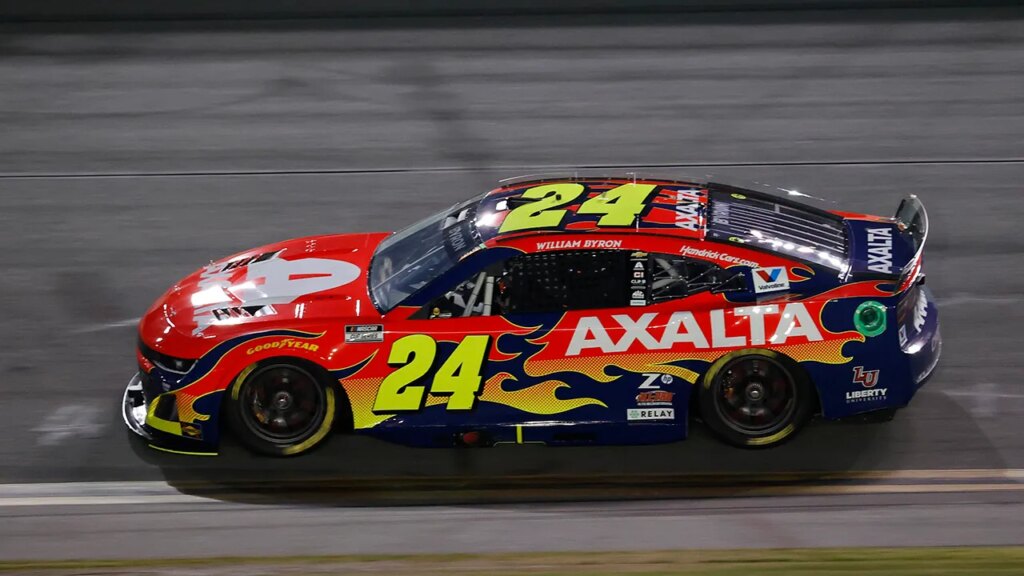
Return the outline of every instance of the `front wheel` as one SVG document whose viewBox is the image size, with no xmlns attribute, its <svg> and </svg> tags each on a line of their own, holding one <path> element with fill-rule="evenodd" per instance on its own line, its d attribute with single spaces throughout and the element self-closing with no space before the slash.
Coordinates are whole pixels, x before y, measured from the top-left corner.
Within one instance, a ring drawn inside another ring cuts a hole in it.
<svg viewBox="0 0 1024 576">
<path fill-rule="evenodd" d="M 316 375 L 314 371 L 297 364 L 271 361 L 250 366 L 240 374 L 230 388 L 226 407 L 228 421 L 237 438 L 245 445 L 256 452 L 277 456 L 290 456 L 307 452 L 324 440 L 334 423 L 336 411 L 336 393 L 333 386 Z"/>
<path fill-rule="evenodd" d="M 741 447 L 768 447 L 780 444 L 799 430 L 812 415 L 814 393 L 810 384 L 789 360 L 771 351 L 751 350 L 721 358 L 705 375 L 699 396 L 702 417 L 709 427 L 726 442 Z"/>
</svg>

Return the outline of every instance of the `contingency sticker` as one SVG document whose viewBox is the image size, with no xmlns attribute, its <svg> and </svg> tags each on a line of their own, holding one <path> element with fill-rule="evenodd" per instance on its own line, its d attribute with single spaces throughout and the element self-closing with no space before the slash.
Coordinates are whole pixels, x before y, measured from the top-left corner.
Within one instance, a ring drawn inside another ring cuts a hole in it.
<svg viewBox="0 0 1024 576">
<path fill-rule="evenodd" d="M 755 293 L 763 293 L 789 289 L 789 281 L 787 271 L 785 267 L 778 267 L 758 268 L 753 270 L 754 289 Z"/>
<path fill-rule="evenodd" d="M 636 408 L 627 410 L 627 420 L 632 421 L 655 420 L 675 420 L 674 408 Z"/>
<path fill-rule="evenodd" d="M 638 252 L 631 253 L 630 266 L 632 273 L 630 280 L 630 306 L 647 306 L 647 282 L 646 268 L 647 252 Z"/>
<path fill-rule="evenodd" d="M 371 325 L 345 325 L 345 343 L 351 343 L 383 342 L 383 329 L 383 325 L 377 324 Z"/>
</svg>

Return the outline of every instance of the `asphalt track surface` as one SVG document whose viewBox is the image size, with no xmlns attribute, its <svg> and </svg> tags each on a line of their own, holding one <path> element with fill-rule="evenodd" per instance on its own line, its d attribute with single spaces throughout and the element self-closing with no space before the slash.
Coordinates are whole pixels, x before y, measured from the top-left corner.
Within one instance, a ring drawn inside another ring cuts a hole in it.
<svg viewBox="0 0 1024 576">
<path fill-rule="evenodd" d="M 1024 544 L 1024 390 L 1021 353 L 1024 197 L 1024 20 L 1020 11 L 721 16 L 615 22 L 576 19 L 331 27 L 296 23 L 215 29 L 0 29 L 0 481 L 0 559 L 82 557 L 827 545 Z M 620 172 L 646 166 L 643 175 L 713 174 L 754 187 L 766 182 L 835 200 L 846 209 L 889 214 L 906 192 L 920 195 L 933 218 L 925 269 L 939 301 L 945 344 L 940 369 L 907 409 L 885 424 L 815 423 L 783 448 L 752 452 L 723 447 L 698 426 L 687 443 L 633 448 L 413 450 L 361 438 L 336 437 L 309 457 L 284 461 L 255 458 L 229 445 L 219 458 L 195 459 L 149 453 L 131 445 L 118 417 L 118 400 L 133 369 L 134 319 L 172 282 L 212 258 L 282 238 L 323 233 L 393 229 L 492 186 L 500 178 L 572 166 Z M 513 503 L 523 484 L 442 507 L 352 508 L 352 504 L 408 503 L 399 491 L 362 499 L 337 487 L 412 479 L 432 486 L 536 477 L 557 478 L 525 500 L 602 499 L 605 503 Z M 309 496 L 282 490 L 243 496 L 202 491 L 212 485 L 313 481 L 335 488 Z M 657 482 L 692 475 L 714 478 L 686 493 Z M 759 492 L 750 479 L 803 473 Z M 575 487 L 597 478 L 614 479 L 615 489 Z M 674 499 L 621 502 L 617 497 Z"/>
</svg>

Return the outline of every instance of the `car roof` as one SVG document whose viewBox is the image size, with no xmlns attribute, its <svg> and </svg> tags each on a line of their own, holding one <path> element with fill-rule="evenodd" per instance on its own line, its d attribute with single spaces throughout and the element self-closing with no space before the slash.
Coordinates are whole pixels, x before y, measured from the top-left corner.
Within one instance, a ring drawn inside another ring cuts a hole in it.
<svg viewBox="0 0 1024 576">
<path fill-rule="evenodd" d="M 596 232 L 600 231 L 614 233 L 645 232 L 699 240 L 704 238 L 706 222 L 705 211 L 708 195 L 707 182 L 621 177 L 554 177 L 550 178 L 530 178 L 506 183 L 482 196 L 477 209 L 477 226 L 483 240 L 499 242 L 512 237 L 534 234 Z M 602 213 L 578 213 L 579 208 L 587 201 L 603 193 L 620 187 L 624 190 L 639 189 L 647 200 L 642 211 L 626 225 L 621 224 L 609 226 L 600 224 Z M 526 191 L 537 188 L 536 196 L 552 193 L 559 188 L 570 191 L 569 196 L 577 194 L 571 201 L 547 208 L 564 214 L 557 221 L 550 220 L 539 226 L 513 227 L 510 231 L 504 222 L 512 210 L 537 201 L 522 198 Z"/>
<path fill-rule="evenodd" d="M 481 198 L 475 214 L 477 232 L 485 245 L 500 245 L 542 235 L 557 240 L 558 234 L 633 234 L 719 245 L 724 251 L 739 246 L 752 248 L 794 261 L 815 263 L 839 270 L 846 269 L 849 249 L 846 226 L 841 215 L 787 196 L 813 197 L 788 190 L 784 196 L 701 179 L 640 178 L 629 176 L 528 177 L 507 181 Z M 607 203 L 597 202 L 586 208 L 584 204 L 609 191 Z M 617 214 L 610 226 L 600 223 L 610 210 Z M 509 226 L 510 215 L 517 212 L 519 219 Z M 553 195 L 561 195 L 560 201 L 547 200 Z M 626 206 L 609 207 L 624 201 Z M 544 218 L 534 218 L 543 212 Z"/>
</svg>

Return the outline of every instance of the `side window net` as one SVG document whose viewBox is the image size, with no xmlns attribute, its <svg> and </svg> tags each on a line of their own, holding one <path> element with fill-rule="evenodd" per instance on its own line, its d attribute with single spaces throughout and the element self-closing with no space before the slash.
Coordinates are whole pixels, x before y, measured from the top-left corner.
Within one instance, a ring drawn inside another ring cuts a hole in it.
<svg viewBox="0 0 1024 576">
<path fill-rule="evenodd" d="M 427 316 L 434 318 L 481 316 L 501 314 L 523 314 L 626 306 L 629 299 L 628 270 L 629 252 L 608 250 L 604 251 L 572 251 L 522 255 L 488 266 L 456 286 L 429 306 Z"/>
<path fill-rule="evenodd" d="M 553 312 L 622 307 L 682 298 L 707 290 L 721 288 L 732 274 L 711 263 L 672 254 L 651 254 L 642 260 L 630 256 L 631 252 L 619 250 L 571 251 L 521 255 L 490 265 L 459 284 L 428 307 L 430 318 L 444 318 Z M 638 261 L 643 262 L 646 270 L 638 271 L 633 268 Z M 639 282 L 630 282 L 638 274 L 644 279 Z"/>
<path fill-rule="evenodd" d="M 628 263 L 628 253 L 623 251 L 568 251 L 564 252 L 523 255 L 512 259 L 506 273 L 503 296 L 505 313 L 524 313 L 590 309 L 626 306 L 628 301 L 628 286 L 625 281 Z"/>
</svg>

